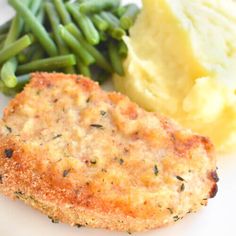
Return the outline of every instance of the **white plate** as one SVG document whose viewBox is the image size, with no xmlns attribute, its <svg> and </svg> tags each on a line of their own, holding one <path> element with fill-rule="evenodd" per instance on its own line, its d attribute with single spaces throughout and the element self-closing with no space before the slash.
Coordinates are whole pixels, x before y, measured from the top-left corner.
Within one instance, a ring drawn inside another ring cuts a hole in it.
<svg viewBox="0 0 236 236">
<path fill-rule="evenodd" d="M 209 200 L 209 205 L 196 214 L 192 214 L 186 217 L 174 225 L 166 228 L 135 235 L 146 236 L 152 236 L 156 235 L 161 236 L 203 236 L 212 235 L 216 236 L 229 235 L 236 235 L 236 225 L 235 221 L 236 207 L 236 155 L 231 155 L 224 157 L 219 157 L 218 163 L 220 180 L 219 185 L 219 192 L 215 199 Z M 96 229 L 82 228 L 78 229 L 62 224 L 52 224 L 48 218 L 37 211 L 30 208 L 19 201 L 12 201 L 0 195 L 0 236 L 51 236 L 55 235 L 60 236 L 118 236 L 127 235 L 127 233 L 119 233 Z M 7 5 L 5 0 L 0 0 L 0 24 L 11 17 L 13 12 Z M 0 94 L 0 118 L 3 109 L 8 103 L 9 99 Z"/>
</svg>

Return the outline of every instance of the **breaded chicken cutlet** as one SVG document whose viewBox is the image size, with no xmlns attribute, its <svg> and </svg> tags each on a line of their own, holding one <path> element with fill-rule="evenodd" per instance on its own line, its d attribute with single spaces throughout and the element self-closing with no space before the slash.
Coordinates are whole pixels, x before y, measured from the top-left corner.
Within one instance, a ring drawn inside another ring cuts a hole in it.
<svg viewBox="0 0 236 236">
<path fill-rule="evenodd" d="M 129 232 L 142 231 L 167 225 L 180 219 L 188 213 L 197 211 L 202 205 L 206 205 L 209 198 L 214 197 L 217 191 L 217 181 L 216 166 L 213 147 L 207 138 L 196 135 L 189 130 L 183 129 L 174 122 L 159 114 L 146 112 L 133 103 L 126 97 L 118 93 L 102 91 L 97 83 L 80 76 L 59 74 L 35 73 L 23 92 L 17 95 L 5 110 L 3 119 L 0 123 L 0 192 L 13 199 L 19 199 L 46 214 L 52 219 L 76 226 L 81 225 Z"/>
</svg>

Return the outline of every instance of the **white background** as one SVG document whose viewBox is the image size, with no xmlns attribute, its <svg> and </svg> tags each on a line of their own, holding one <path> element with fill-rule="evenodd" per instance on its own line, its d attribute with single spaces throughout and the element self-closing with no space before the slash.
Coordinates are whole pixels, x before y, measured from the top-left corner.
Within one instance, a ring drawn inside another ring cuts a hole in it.
<svg viewBox="0 0 236 236">
<path fill-rule="evenodd" d="M 209 201 L 209 205 L 196 214 L 191 214 L 187 216 L 181 221 L 172 226 L 158 230 L 150 231 L 146 233 L 135 234 L 133 235 L 148 236 L 152 236 L 156 235 L 161 236 L 206 236 L 215 235 L 213 236 L 229 235 L 233 236 L 236 235 L 236 155 L 230 155 L 226 156 L 219 156 L 218 159 L 219 174 L 220 178 L 218 195 L 213 199 Z M 9 200 L 3 196 L 0 196 L 0 236 L 74 236 L 116 236 L 129 235 L 126 233 L 121 233 L 111 232 L 104 230 L 84 228 L 77 229 L 63 224 L 52 224 L 50 220 L 47 217 L 18 201 L 13 201 Z M 13 12 L 7 5 L 5 0 L 0 0 L 0 24 L 11 17 Z M 9 99 L 0 94 L 0 118 L 3 109 L 8 103 Z"/>
</svg>

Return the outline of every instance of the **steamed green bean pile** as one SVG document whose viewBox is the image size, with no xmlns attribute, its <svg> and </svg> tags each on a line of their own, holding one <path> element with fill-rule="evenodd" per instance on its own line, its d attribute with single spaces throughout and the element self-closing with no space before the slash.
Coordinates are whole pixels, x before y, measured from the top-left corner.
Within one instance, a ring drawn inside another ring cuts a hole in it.
<svg viewBox="0 0 236 236">
<path fill-rule="evenodd" d="M 38 71 L 72 73 L 76 73 L 88 76 L 101 83 L 110 78 L 113 72 L 123 76 L 124 72 L 122 62 L 127 56 L 128 50 L 126 45 L 123 40 L 123 36 L 128 35 L 130 27 L 134 24 L 136 18 L 140 10 L 135 4 L 121 5 L 121 0 L 79 0 L 75 1 L 57 0 L 8 0 L 8 2 L 16 11 L 14 18 L 0 26 L 0 91 L 6 95 L 11 96 L 21 91 L 30 78 L 30 73 Z"/>
</svg>

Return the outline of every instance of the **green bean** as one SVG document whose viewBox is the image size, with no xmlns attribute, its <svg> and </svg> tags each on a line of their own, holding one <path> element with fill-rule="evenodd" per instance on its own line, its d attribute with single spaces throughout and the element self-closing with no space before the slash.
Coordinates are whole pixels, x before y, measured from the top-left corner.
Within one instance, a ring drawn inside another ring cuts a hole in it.
<svg viewBox="0 0 236 236">
<path fill-rule="evenodd" d="M 0 79 L 0 91 L 4 94 L 8 96 L 13 96 L 18 93 L 22 91 L 25 85 L 29 82 L 30 78 L 30 75 L 21 75 L 23 76 L 18 76 L 17 79 L 18 82 L 16 86 L 17 87 L 11 88 L 6 87 L 2 81 Z"/>
<path fill-rule="evenodd" d="M 4 46 L 5 47 L 9 44 L 15 41 L 19 36 L 23 28 L 23 21 L 19 15 L 16 15 L 16 18 L 15 16 L 10 27 L 10 29 L 7 35 Z"/>
<path fill-rule="evenodd" d="M 62 38 L 67 45 L 68 46 L 78 55 L 85 65 L 89 65 L 94 63 L 95 61 L 95 59 L 93 57 L 81 44 L 64 26 L 60 25 L 60 33 L 62 37 Z"/>
<path fill-rule="evenodd" d="M 124 74 L 124 70 L 122 65 L 122 61 L 119 54 L 116 46 L 114 42 L 112 41 L 110 41 L 108 45 L 108 49 L 111 62 L 112 65 L 115 72 L 119 75 L 123 76 Z"/>
<path fill-rule="evenodd" d="M 113 14 L 109 12 L 104 12 L 106 11 L 102 12 L 101 13 L 101 17 L 107 21 L 108 23 L 114 27 L 116 27 L 120 26 L 120 22 L 118 18 Z"/>
<path fill-rule="evenodd" d="M 62 55 L 69 54 L 69 50 L 63 40 L 60 34 L 58 25 L 60 24 L 60 20 L 56 10 L 53 4 L 49 2 L 48 2 L 46 3 L 45 4 L 45 8 L 50 22 L 54 37 L 60 53 Z M 65 68 L 65 72 L 71 74 L 72 74 L 75 72 L 73 67 L 69 67 L 71 68 Z"/>
<path fill-rule="evenodd" d="M 64 24 L 69 24 L 72 20 L 69 13 L 68 13 L 63 1 L 61 0 L 53 0 L 53 2 L 58 13 L 60 17 L 63 24 L 66 25 Z"/>
<path fill-rule="evenodd" d="M 109 28 L 109 24 L 102 18 L 97 14 L 95 14 L 91 16 L 91 18 L 93 22 L 97 29 L 101 31 L 105 31 Z"/>
<path fill-rule="evenodd" d="M 80 62 L 78 58 L 77 67 L 78 65 L 78 69 L 80 73 L 81 74 L 88 77 L 91 77 L 91 73 L 89 67 Z"/>
<path fill-rule="evenodd" d="M 40 10 L 42 2 L 42 0 L 32 0 L 30 4 L 29 8 L 32 13 L 32 14 L 36 15 L 39 10 Z"/>
<path fill-rule="evenodd" d="M 20 65 L 17 69 L 17 74 L 19 74 L 19 75 L 28 73 L 36 71 L 53 71 L 57 69 L 66 68 L 64 67 L 72 66 L 76 64 L 76 60 L 74 56 L 75 55 L 70 54 L 68 55 L 58 56 L 45 59 L 41 59 L 39 60 L 33 61 L 24 65 Z"/>
<path fill-rule="evenodd" d="M 111 29 L 109 32 L 112 37 L 113 38 L 119 40 L 121 40 L 124 35 L 126 34 L 125 31 L 124 32 L 121 28 L 117 28 L 115 29 Z"/>
<path fill-rule="evenodd" d="M 1 51 L 4 45 L 4 41 L 3 41 L 1 42 L 0 43 L 0 49 Z"/>
<path fill-rule="evenodd" d="M 70 12 L 74 19 L 81 29 L 86 39 L 90 44 L 95 45 L 99 43 L 100 39 L 99 34 L 90 18 L 87 16 L 83 14 L 82 14 L 76 9 L 76 5 L 75 4 L 67 3 L 66 6 L 69 12 Z"/>
<path fill-rule="evenodd" d="M 81 4 L 82 3 L 88 1 L 86 0 L 76 0 L 76 2 Z"/>
<path fill-rule="evenodd" d="M 45 20 L 45 12 L 42 6 L 38 13 L 36 17 L 40 24 L 43 24 Z"/>
<path fill-rule="evenodd" d="M 23 0 L 24 5 L 28 7 L 28 9 L 32 1 L 35 1 L 33 0 Z"/>
<path fill-rule="evenodd" d="M 0 80 L 0 93 L 1 91 L 4 95 L 9 96 L 14 96 L 16 92 L 13 90 L 9 88 L 7 88 L 3 82 L 3 81 Z"/>
<path fill-rule="evenodd" d="M 18 64 L 16 58 L 12 58 L 3 65 L 1 71 L 1 75 L 2 79 L 7 87 L 15 87 L 17 83 L 17 80 L 15 74 L 16 68 Z M 23 21 L 20 17 L 19 15 L 16 15 L 12 22 L 10 29 L 5 42 L 4 44 L 4 48 L 9 44 L 14 42 L 19 36 L 20 35 L 24 25 Z M 30 0 L 28 0 L 23 3 L 27 6 L 30 4 Z"/>
<path fill-rule="evenodd" d="M 0 42 L 4 41 L 6 38 L 7 34 L 1 34 L 0 37 Z"/>
<path fill-rule="evenodd" d="M 69 51 L 66 46 L 63 40 L 62 39 L 60 34 L 58 25 L 60 24 L 60 21 L 56 11 L 55 12 L 55 8 L 53 4 L 49 2 L 48 1 L 45 5 L 46 12 L 52 28 L 54 37 L 55 37 L 55 40 L 59 49 L 60 54 L 68 54 Z"/>
<path fill-rule="evenodd" d="M 81 2 L 80 9 L 81 13 L 86 13 L 84 14 L 90 13 L 94 13 L 99 12 L 104 10 L 108 10 L 117 8 L 121 3 L 121 1 L 119 0 L 88 0 L 82 3 Z"/>
<path fill-rule="evenodd" d="M 124 6 L 120 6 L 120 7 L 114 10 L 113 12 L 117 17 L 121 18 L 126 11 L 126 7 Z"/>
<path fill-rule="evenodd" d="M 42 0 L 32 0 L 29 4 L 29 8 L 30 10 L 33 15 L 37 15 L 37 14 L 40 9 L 42 2 Z M 27 25 L 25 25 L 25 27 L 24 31 L 28 33 L 30 31 L 30 27 Z"/>
<path fill-rule="evenodd" d="M 13 19 L 9 20 L 0 26 L 0 34 L 3 34 L 8 32 L 11 25 L 12 20 Z"/>
<path fill-rule="evenodd" d="M 120 20 L 121 24 L 121 27 L 126 30 L 128 30 L 134 23 L 136 19 L 138 14 L 139 14 L 140 10 L 137 5 L 133 4 L 128 4 L 130 5 L 127 5 L 125 13 L 123 14 Z"/>
<path fill-rule="evenodd" d="M 33 34 L 29 33 L 27 35 L 29 36 L 33 44 L 34 43 L 37 41 L 37 40 Z"/>
<path fill-rule="evenodd" d="M 10 44 L 3 48 L 0 52 L 0 64 L 1 64 L 5 61 L 6 61 L 11 58 L 15 56 L 20 52 L 29 46 L 32 42 L 31 38 L 27 35 L 24 36 L 16 41 Z"/>
<path fill-rule="evenodd" d="M 16 86 L 17 82 L 17 80 L 15 74 L 16 68 L 18 64 L 17 60 L 16 58 L 12 58 L 5 62 L 6 63 L 2 66 L 1 73 L 1 77 L 6 86 L 11 88 Z M 24 23 L 22 19 L 21 19 L 19 15 L 16 15 L 12 22 L 10 29 L 5 42 L 4 44 L 4 48 L 9 44 L 14 42 L 19 36 L 20 35 L 22 30 L 23 30 Z M 25 0 L 24 3 L 27 7 L 30 3 L 30 0 Z"/>
<path fill-rule="evenodd" d="M 108 31 L 110 35 L 114 38 L 119 40 L 123 38 L 122 37 L 127 33 L 120 27 L 120 24 L 119 19 L 112 14 L 113 13 L 105 12 L 101 12 L 100 16 L 105 20 L 108 22 L 109 26 L 109 31 Z"/>
<path fill-rule="evenodd" d="M 128 48 L 124 41 L 122 39 L 119 43 L 118 48 L 119 55 L 123 58 L 126 58 L 128 54 Z"/>
<path fill-rule="evenodd" d="M 40 24 L 36 18 L 24 4 L 17 0 L 8 0 L 9 2 L 14 8 L 22 17 L 25 21 L 27 25 L 29 25 L 30 28 L 38 40 L 42 45 L 47 53 L 51 56 L 53 56 L 57 55 L 57 49 L 55 44 L 46 31 L 42 24 Z"/>
<path fill-rule="evenodd" d="M 78 28 L 77 28 L 75 24 L 71 23 L 67 25 L 66 28 L 81 44 L 95 59 L 96 60 L 96 64 L 98 65 L 105 70 L 110 73 L 111 71 L 112 73 L 112 69 L 109 63 L 106 59 L 101 53 L 100 51 L 95 48 L 95 47 L 91 45 L 84 39 L 82 34 Z"/>
<path fill-rule="evenodd" d="M 15 72 L 18 64 L 16 58 L 14 57 L 6 62 L 3 66 L 1 70 L 1 78 L 5 85 L 9 88 L 14 88 L 17 84 L 17 79 L 15 75 Z"/>
</svg>

